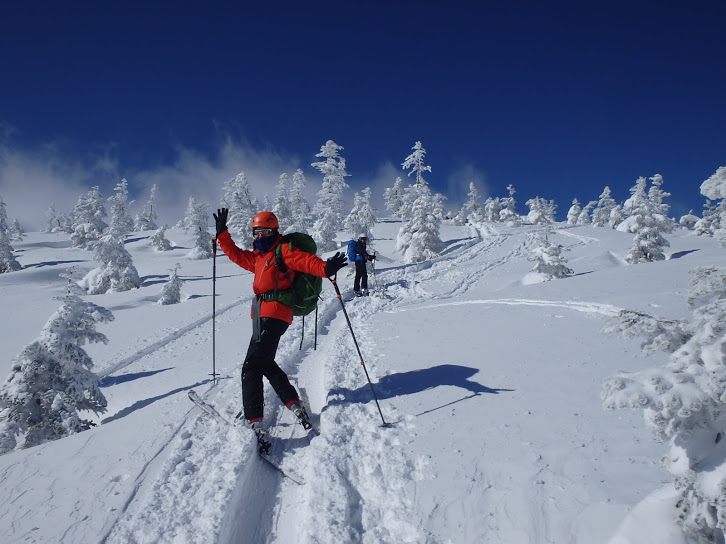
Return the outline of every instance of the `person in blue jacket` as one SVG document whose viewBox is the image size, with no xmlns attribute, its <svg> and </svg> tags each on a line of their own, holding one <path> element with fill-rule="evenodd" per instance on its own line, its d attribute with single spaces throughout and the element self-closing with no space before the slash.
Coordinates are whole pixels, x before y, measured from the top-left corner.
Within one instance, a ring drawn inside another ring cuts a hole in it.
<svg viewBox="0 0 726 544">
<path fill-rule="evenodd" d="M 375 255 L 371 255 L 367 253 L 366 248 L 368 238 L 364 233 L 358 237 L 355 246 L 355 268 L 354 291 L 355 295 L 359 297 L 369 295 L 368 286 L 368 278 L 366 265 L 366 261 L 370 260 L 371 261 L 375 260 Z"/>
</svg>

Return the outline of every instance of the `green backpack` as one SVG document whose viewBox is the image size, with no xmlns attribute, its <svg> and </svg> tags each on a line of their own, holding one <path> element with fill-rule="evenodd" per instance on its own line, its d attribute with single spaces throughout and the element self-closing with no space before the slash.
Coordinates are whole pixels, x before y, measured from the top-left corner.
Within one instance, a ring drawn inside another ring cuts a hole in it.
<svg viewBox="0 0 726 544">
<path fill-rule="evenodd" d="M 322 278 L 299 271 L 295 271 L 294 279 L 291 283 L 291 287 L 284 290 L 274 290 L 269 298 L 265 296 L 265 300 L 276 300 L 281 303 L 293 307 L 293 316 L 305 316 L 317 309 L 317 304 L 322 288 Z M 283 236 L 280 243 L 274 250 L 277 268 L 290 280 L 287 267 L 281 255 L 281 246 L 285 243 L 289 244 L 289 250 L 295 248 L 301 251 L 316 254 L 317 248 L 316 244 L 312 237 L 304 233 L 291 233 Z"/>
</svg>

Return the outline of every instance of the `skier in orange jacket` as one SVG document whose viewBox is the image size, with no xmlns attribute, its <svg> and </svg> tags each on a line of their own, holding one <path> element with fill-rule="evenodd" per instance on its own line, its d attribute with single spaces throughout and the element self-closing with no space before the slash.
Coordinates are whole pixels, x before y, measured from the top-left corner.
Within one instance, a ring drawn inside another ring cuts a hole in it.
<svg viewBox="0 0 726 544">
<path fill-rule="evenodd" d="M 228 257 L 239 266 L 254 273 L 253 290 L 256 295 L 252 305 L 253 333 L 241 373 L 244 416 L 248 424 L 257 434 L 259 441 L 264 433 L 263 420 L 264 394 L 262 378 L 266 377 L 285 406 L 293 411 L 305 428 L 310 426 L 307 414 L 294 387 L 285 373 L 274 360 L 280 339 L 292 322 L 293 308 L 274 300 L 264 300 L 264 294 L 276 289 L 283 290 L 289 288 L 296 270 L 324 278 L 334 276 L 338 270 L 347 265 L 345 254 L 338 253 L 324 261 L 313 254 L 289 248 L 287 244 L 280 246 L 284 264 L 289 268 L 289 279 L 277 269 L 274 251 L 282 238 L 277 217 L 272 212 L 264 211 L 256 214 L 251 223 L 254 251 L 240 249 L 232 239 L 227 227 L 228 208 L 221 208 L 213 215 L 216 225 L 216 236 L 221 248 Z"/>
</svg>

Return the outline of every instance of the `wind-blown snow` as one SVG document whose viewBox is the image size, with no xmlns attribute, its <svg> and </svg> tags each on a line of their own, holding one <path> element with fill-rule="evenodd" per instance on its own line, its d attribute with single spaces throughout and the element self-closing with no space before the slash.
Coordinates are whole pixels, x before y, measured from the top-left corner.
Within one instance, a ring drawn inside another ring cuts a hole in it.
<svg viewBox="0 0 726 544">
<path fill-rule="evenodd" d="M 713 239 L 675 231 L 665 262 L 625 265 L 633 235 L 605 228 L 557 226 L 548 239 L 563 246 L 573 277 L 539 283 L 523 281 L 532 267 L 530 233 L 543 227 L 441 227 L 445 250 L 435 260 L 405 266 L 394 250 L 400 222 L 384 220 L 372 229 L 378 258 L 370 284 L 388 295 L 350 300 L 351 271 L 339 274 L 347 311 L 388 427 L 384 428 L 333 286 L 326 286 L 318 320 L 317 350 L 313 350 L 313 318 L 306 318 L 303 350 L 299 350 L 302 328 L 299 317 L 283 338 L 277 359 L 303 394 L 321 434 L 308 440 L 267 387 L 266 420 L 272 423 L 283 465 L 307 480 L 301 487 L 258 461 L 249 431 L 217 424 L 186 398 L 193 388 L 231 421 L 242 406 L 238 371 L 250 337 L 251 276 L 220 254 L 217 259 L 216 368 L 222 378 L 212 383 L 212 261 L 186 258 L 195 240 L 176 229 L 166 231 L 175 249 L 157 253 L 149 243 L 152 232 L 136 233 L 125 243 L 143 284 L 140 289 L 85 298 L 112 311 L 116 321 L 98 326 L 110 343 L 88 346 L 109 405 L 95 428 L 64 439 L 0 457 L 0 541 L 4 543 L 367 543 L 684 543 L 673 514 L 670 480 L 659 461 L 667 449 L 646 430 L 641 412 L 604 410 L 600 396 L 602 380 L 621 370 L 635 371 L 665 362 L 666 354 L 642 359 L 638 341 L 599 333 L 607 319 L 626 308 L 669 319 L 686 318 L 688 269 L 725 263 L 726 255 Z M 73 264 L 86 273 L 98 266 L 89 252 L 71 246 L 63 234 L 30 233 L 13 247 L 24 270 L 0 275 L 5 316 L 0 332 L 1 372 L 9 373 L 13 358 L 38 335 L 47 318 L 59 307 L 66 281 L 58 275 Z M 182 304 L 156 305 L 174 264 L 181 263 Z"/>
</svg>

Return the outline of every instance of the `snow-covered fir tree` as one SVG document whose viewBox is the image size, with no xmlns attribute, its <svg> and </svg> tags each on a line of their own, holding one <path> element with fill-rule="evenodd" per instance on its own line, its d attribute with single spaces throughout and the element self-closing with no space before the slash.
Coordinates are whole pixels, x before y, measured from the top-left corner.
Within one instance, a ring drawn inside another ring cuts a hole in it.
<svg viewBox="0 0 726 544">
<path fill-rule="evenodd" d="M 62 300 L 62 305 L 50 318 L 41 331 L 40 336 L 22 349 L 13 363 L 11 372 L 0 388 L 0 453 L 31 447 L 91 428 L 93 422 L 80 416 L 79 411 L 91 411 L 97 414 L 106 411 L 106 400 L 99 387 L 99 377 L 92 371 L 93 361 L 83 347 L 85 343 L 107 342 L 107 338 L 96 330 L 96 325 L 114 320 L 112 313 L 104 308 L 83 300 L 70 291 Z"/>
<path fill-rule="evenodd" d="M 590 225 L 592 222 L 592 211 L 597 204 L 597 201 L 590 201 L 581 211 L 578 217 L 576 224 L 579 225 Z"/>
<path fill-rule="evenodd" d="M 499 215 L 499 221 L 504 222 L 512 226 L 521 224 L 521 217 L 515 212 L 516 201 L 514 197 L 516 190 L 511 183 L 507 188 L 510 197 L 505 197 L 500 200 L 502 208 Z"/>
<path fill-rule="evenodd" d="M 133 201 L 128 202 L 128 182 L 124 177 L 114 188 L 115 194 L 107 199 L 111 203 L 111 220 L 108 229 L 108 233 L 118 238 L 124 238 L 133 231 L 134 223 L 129 212 L 129 208 Z"/>
<path fill-rule="evenodd" d="M 669 453 L 663 457 L 663 465 L 673 478 L 679 496 L 674 505 L 681 511 L 677 520 L 689 537 L 689 542 L 700 543 L 724 542 L 726 527 L 726 458 L 723 454 L 726 430 L 726 359 L 724 348 L 726 333 L 726 269 L 700 268 L 690 272 L 689 300 L 694 310 L 690 322 L 660 320 L 632 312 L 622 312 L 616 322 L 607 326 L 605 332 L 622 331 L 626 336 L 645 335 L 644 354 L 662 350 L 670 355 L 666 364 L 635 372 L 619 372 L 603 382 L 603 400 L 607 409 L 632 408 L 645 410 L 646 427 L 669 445 Z"/>
<path fill-rule="evenodd" d="M 292 224 L 291 184 L 290 177 L 286 172 L 280 175 L 276 189 L 276 195 L 272 211 L 276 216 L 280 225 L 280 229 L 284 231 L 286 227 Z"/>
<path fill-rule="evenodd" d="M 469 191 L 467 200 L 458 213 L 455 219 L 455 223 L 462 225 L 469 223 L 478 224 L 485 220 L 485 215 L 484 208 L 482 207 L 480 195 L 475 183 L 470 181 L 469 186 Z"/>
<path fill-rule="evenodd" d="M 73 222 L 73 232 L 71 236 L 71 242 L 73 247 L 92 249 L 94 245 L 103 234 L 108 225 L 104 220 L 107 214 L 104 204 L 104 199 L 98 186 L 94 186 L 87 193 L 80 196 L 72 212 Z"/>
<path fill-rule="evenodd" d="M 158 304 L 163 305 L 167 305 L 176 304 L 181 302 L 181 288 L 183 284 L 183 280 L 179 277 L 178 272 L 181 264 L 177 263 L 170 273 L 167 283 L 164 284 Z"/>
<path fill-rule="evenodd" d="M 484 208 L 484 212 L 485 220 L 489 222 L 496 222 L 500 221 L 500 216 L 502 208 L 501 200 L 497 197 L 489 197 L 485 202 Z"/>
<path fill-rule="evenodd" d="M 618 204 L 611 209 L 609 220 L 609 225 L 611 229 L 617 229 L 624 220 L 625 219 L 623 210 L 622 205 Z"/>
<path fill-rule="evenodd" d="M 576 198 L 574 198 L 571 206 L 567 214 L 567 221 L 566 221 L 568 225 L 576 225 L 580 214 L 582 210 L 579 200 Z"/>
<path fill-rule="evenodd" d="M 548 201 L 545 199 L 540 197 L 536 197 L 525 202 L 525 204 L 531 209 L 527 216 L 527 222 L 534 225 L 555 223 L 555 219 L 557 205 L 552 200 Z"/>
<path fill-rule="evenodd" d="M 88 294 L 93 295 L 103 294 L 109 292 L 121 292 L 140 287 L 141 283 L 138 272 L 133 263 L 132 255 L 125 249 L 123 239 L 110 233 L 101 237 L 94 245 L 94 259 L 102 264 L 88 273 L 80 283 Z"/>
<path fill-rule="evenodd" d="M 211 241 L 212 237 L 209 233 L 209 204 L 196 202 L 194 198 L 190 196 L 184 220 L 184 225 L 186 233 L 194 236 L 194 246 L 188 254 L 189 258 L 198 260 L 211 258 L 212 254 Z"/>
<path fill-rule="evenodd" d="M 156 222 L 158 216 L 154 207 L 156 198 L 157 185 L 153 184 L 150 190 L 150 196 L 144 208 L 137 213 L 134 219 L 134 231 L 149 231 L 158 229 Z"/>
<path fill-rule="evenodd" d="M 318 199 L 313 210 L 313 215 L 317 218 L 312 228 L 311 234 L 317 245 L 319 251 L 323 252 L 333 250 L 337 248 L 335 240 L 336 232 L 343 229 L 343 190 L 349 186 L 344 180 L 348 175 L 345 169 L 345 159 L 338 154 L 344 148 L 329 139 L 316 156 L 325 160 L 313 163 L 313 167 L 319 170 L 324 176 L 321 190 L 317 193 Z"/>
<path fill-rule="evenodd" d="M 406 157 L 402 165 L 403 170 L 409 170 L 408 177 L 415 173 L 416 179 L 415 185 L 419 185 L 424 181 L 423 177 L 423 173 L 427 171 L 431 173 L 431 166 L 424 165 L 424 162 L 426 151 L 423 147 L 422 142 L 417 141 L 413 147 L 413 153 Z"/>
<path fill-rule="evenodd" d="M 360 194 L 356 192 L 354 196 L 354 207 L 344 221 L 344 225 L 346 230 L 352 237 L 357 239 L 361 235 L 366 235 L 372 242 L 372 229 L 377 221 L 375 214 L 370 202 L 372 192 L 370 188 L 366 186 Z"/>
<path fill-rule="evenodd" d="M 419 262 L 431 259 L 437 256 L 443 244 L 440 238 L 440 218 L 443 214 L 443 197 L 439 194 L 432 194 L 426 181 L 422 179 L 418 185 L 413 185 L 409 189 L 418 196 L 413 200 L 410 211 L 410 217 L 398 231 L 396 249 L 403 257 L 404 262 L 408 263 Z"/>
<path fill-rule="evenodd" d="M 633 243 L 626 257 L 627 261 L 632 264 L 665 260 L 664 247 L 670 246 L 669 242 L 664 238 L 662 234 L 671 230 L 671 222 L 669 218 L 662 215 L 657 200 L 653 203 L 645 194 L 646 180 L 641 177 L 631 191 L 633 195 L 626 203 L 629 215 L 628 219 L 630 232 L 635 232 Z"/>
<path fill-rule="evenodd" d="M 159 228 L 158 228 L 150 238 L 150 244 L 154 247 L 156 251 L 167 251 L 172 249 L 172 245 L 169 240 L 165 237 L 165 233 L 168 228 L 166 224 Z"/>
<path fill-rule="evenodd" d="M 20 223 L 16 217 L 10 227 L 10 239 L 14 241 L 22 241 L 25 234 L 25 232 Z"/>
<path fill-rule="evenodd" d="M 403 181 L 401 177 L 397 177 L 393 186 L 384 190 L 384 200 L 386 208 L 394 217 L 399 217 L 399 213 L 402 205 L 403 205 Z"/>
<path fill-rule="evenodd" d="M 18 262 L 14 254 L 14 249 L 11 244 L 11 236 L 7 221 L 8 221 L 6 206 L 4 199 L 0 195 L 0 273 L 13 272 L 21 269 L 22 267 Z"/>
<path fill-rule="evenodd" d="M 344 220 L 344 229 L 350 234 L 351 238 L 355 239 L 362 234 L 366 234 L 360 222 L 359 215 L 359 210 L 361 206 L 361 197 L 359 193 L 355 191 L 354 196 L 354 200 L 353 207 L 351 211 Z"/>
<path fill-rule="evenodd" d="M 601 227 L 610 226 L 610 219 L 612 210 L 617 206 L 617 202 L 611 197 L 611 189 L 607 186 L 606 186 L 600 196 L 592 213 L 592 225 L 596 227 Z"/>
<path fill-rule="evenodd" d="M 636 180 L 636 184 L 630 189 L 631 196 L 623 203 L 623 214 L 626 218 L 619 226 L 618 230 L 635 233 L 634 220 L 630 218 L 635 214 L 637 209 L 641 211 L 648 201 L 647 191 L 646 193 L 647 183 L 646 178 L 641 176 Z"/>
<path fill-rule="evenodd" d="M 306 186 L 306 179 L 302 170 L 298 169 L 293 175 L 290 197 L 290 203 L 292 215 L 291 222 L 288 227 L 284 229 L 283 233 L 294 232 L 299 232 L 308 233 L 313 223 L 311 211 L 310 207 L 304 195 Z"/>
<path fill-rule="evenodd" d="M 650 178 L 651 182 L 651 186 L 648 192 L 648 199 L 661 231 L 665 233 L 671 233 L 675 228 L 675 222 L 669 217 L 670 205 L 664 202 L 665 198 L 669 197 L 670 193 L 666 192 L 662 189 L 663 179 L 659 173 Z"/>
<path fill-rule="evenodd" d="M 531 271 L 540 276 L 541 280 L 548 281 L 555 278 L 564 278 L 573 274 L 573 270 L 566 266 L 567 260 L 562 254 L 563 249 L 561 245 L 556 245 L 550 242 L 546 232 L 538 232 L 533 235 L 533 245 L 532 252 L 528 259 L 536 264 Z"/>
<path fill-rule="evenodd" d="M 46 226 L 40 231 L 45 233 L 49 233 L 53 232 L 58 225 L 57 220 L 57 212 L 54 204 L 52 202 L 47 209 L 45 213 L 46 221 Z"/>
<path fill-rule="evenodd" d="M 694 214 L 692 208 L 688 214 L 683 215 L 679 220 L 679 225 L 691 231 L 695 230 L 696 223 L 698 222 L 700 218 Z"/>
<path fill-rule="evenodd" d="M 709 215 L 708 224 L 708 228 L 719 241 L 722 246 L 726 247 L 726 165 L 718 168 L 716 172 L 701 184 L 700 192 L 710 200 L 721 200 L 718 204 L 714 206 Z M 706 213 L 704 213 L 704 220 L 706 217 Z"/>
<path fill-rule="evenodd" d="M 235 177 L 228 180 L 223 186 L 223 193 L 222 202 L 229 210 L 228 227 L 231 233 L 239 235 L 236 243 L 241 247 L 248 249 L 252 249 L 252 240 L 249 234 L 253 217 L 258 212 L 256 200 L 253 198 L 248 180 L 247 180 L 245 172 L 240 172 Z"/>
</svg>

